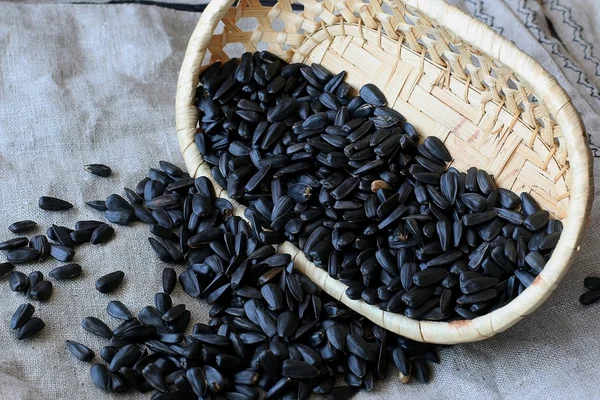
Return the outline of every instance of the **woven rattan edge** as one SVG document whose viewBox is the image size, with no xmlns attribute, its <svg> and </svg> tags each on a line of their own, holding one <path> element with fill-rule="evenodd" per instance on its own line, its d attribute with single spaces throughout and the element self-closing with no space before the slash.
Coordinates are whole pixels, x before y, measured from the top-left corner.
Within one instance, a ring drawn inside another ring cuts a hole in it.
<svg viewBox="0 0 600 400">
<path fill-rule="evenodd" d="M 520 50 L 510 41 L 497 34 L 488 26 L 441 0 L 406 0 L 406 3 L 412 6 L 441 25 L 448 27 L 459 37 L 466 38 L 472 44 L 515 71 L 530 84 L 539 100 L 544 103 L 559 126 L 567 144 L 569 165 L 572 171 L 571 194 L 567 217 L 564 221 L 564 229 L 552 257 L 532 286 L 506 306 L 483 316 L 472 320 L 473 324 L 482 329 L 481 335 L 486 337 L 490 333 L 502 332 L 536 309 L 548 298 L 570 266 L 582 240 L 589 218 L 593 196 L 593 171 L 592 156 L 588 144 L 582 121 L 570 98 L 554 78 L 539 64 L 531 57 Z M 420 325 L 425 341 L 436 341 L 440 334 L 438 323 L 424 322 Z"/>
<path fill-rule="evenodd" d="M 468 342 L 485 339 L 505 330 L 536 309 L 553 291 L 569 266 L 582 238 L 590 213 L 593 189 L 591 153 L 587 144 L 582 122 L 569 97 L 555 80 L 534 60 L 521 51 L 511 42 L 495 33 L 487 26 L 441 0 L 406 0 L 407 4 L 415 7 L 441 25 L 448 27 L 458 36 L 469 39 L 470 43 L 519 73 L 532 87 L 540 100 L 544 102 L 560 127 L 567 143 L 569 166 L 573 170 L 569 208 L 563 232 L 554 254 L 542 273 L 528 289 L 506 306 L 470 321 L 457 321 L 448 323 L 420 321 L 410 319 L 401 315 L 384 312 L 361 301 L 350 300 L 344 295 L 345 285 L 329 277 L 327 273 L 313 265 L 295 246 L 287 242 L 277 247 L 279 252 L 292 254 L 297 269 L 304 273 L 330 295 L 384 328 L 414 340 L 444 344 Z M 186 167 L 193 176 L 207 176 L 218 189 L 194 142 L 198 113 L 194 105 L 194 98 L 201 66 L 208 44 L 217 25 L 234 1 L 226 0 L 212 0 L 202 15 L 190 40 L 180 72 L 177 91 L 176 106 L 177 134 Z M 230 199 L 234 205 L 234 214 L 243 217 L 244 207 Z M 229 198 L 222 188 L 218 192 L 219 197 Z"/>
</svg>

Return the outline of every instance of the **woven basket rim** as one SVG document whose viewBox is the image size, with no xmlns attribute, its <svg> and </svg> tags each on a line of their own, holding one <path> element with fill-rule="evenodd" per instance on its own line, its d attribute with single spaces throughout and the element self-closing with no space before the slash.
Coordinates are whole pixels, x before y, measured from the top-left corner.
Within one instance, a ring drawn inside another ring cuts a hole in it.
<svg viewBox="0 0 600 400">
<path fill-rule="evenodd" d="M 328 293 L 354 310 L 387 329 L 406 337 L 423 342 L 449 344 L 482 340 L 505 330 L 539 307 L 553 291 L 570 266 L 581 241 L 588 222 L 593 196 L 592 158 L 581 119 L 570 98 L 554 77 L 531 57 L 518 49 L 515 44 L 494 32 L 489 26 L 441 0 L 400 0 L 415 8 L 438 24 L 513 70 L 531 86 L 538 99 L 544 103 L 560 128 L 568 150 L 568 159 L 572 177 L 567 217 L 563 220 L 564 228 L 555 250 L 543 271 L 530 287 L 508 304 L 496 310 L 472 320 L 445 322 L 437 322 L 413 320 L 401 315 L 382 311 L 361 301 L 349 300 L 344 293 L 346 286 L 309 262 L 300 250 L 288 242 L 278 246 L 278 252 L 289 252 L 300 269 Z M 201 65 L 209 43 L 217 24 L 224 16 L 235 0 L 211 0 L 202 15 L 190 39 L 179 75 L 176 102 L 176 120 L 178 139 L 187 169 L 193 177 L 204 175 L 214 182 L 219 196 L 228 198 L 224 189 L 219 187 L 214 181 L 195 144 L 194 137 L 196 131 L 197 113 L 193 101 Z M 233 200 L 234 214 L 243 217 L 244 207 Z"/>
</svg>

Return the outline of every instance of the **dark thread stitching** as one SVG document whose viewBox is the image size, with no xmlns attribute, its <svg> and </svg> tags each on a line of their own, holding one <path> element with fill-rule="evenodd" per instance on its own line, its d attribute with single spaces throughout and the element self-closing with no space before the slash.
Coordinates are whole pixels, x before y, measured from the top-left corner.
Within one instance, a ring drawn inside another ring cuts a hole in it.
<svg viewBox="0 0 600 400">
<path fill-rule="evenodd" d="M 525 16 L 525 25 L 528 29 L 536 34 L 538 41 L 548 47 L 552 54 L 561 59 L 563 63 L 563 67 L 571 70 L 578 74 L 577 83 L 587 88 L 591 96 L 599 100 L 600 100 L 600 94 L 597 88 L 592 85 L 587 79 L 584 72 L 575 65 L 572 60 L 567 57 L 561 52 L 560 47 L 556 40 L 550 40 L 540 28 L 534 22 L 536 15 L 534 11 L 526 6 L 527 0 L 519 0 L 517 11 Z"/>
<path fill-rule="evenodd" d="M 498 33 L 502 35 L 504 28 L 494 25 L 495 17 L 491 15 L 486 13 L 483 8 L 484 8 L 482 0 L 466 0 L 464 1 L 472 6 L 472 14 L 477 18 L 483 21 Z"/>
<path fill-rule="evenodd" d="M 549 4 L 551 10 L 557 11 L 562 14 L 562 21 L 567 25 L 573 29 L 573 36 L 572 38 L 573 42 L 578 43 L 583 49 L 584 59 L 594 63 L 594 76 L 600 76 L 600 59 L 594 55 L 594 45 L 583 37 L 584 28 L 575 22 L 572 16 L 571 8 L 560 3 L 560 0 L 551 0 L 549 3 L 548 0 L 543 0 L 543 4 Z"/>
<path fill-rule="evenodd" d="M 525 24 L 530 31 L 535 32 L 540 43 L 546 45 L 554 55 L 563 60 L 563 66 L 568 69 L 570 69 L 578 74 L 577 83 L 584 86 L 589 89 L 591 96 L 600 99 L 597 88 L 590 84 L 590 83 L 582 70 L 578 69 L 570 59 L 561 53 L 559 45 L 555 42 L 550 41 L 539 27 L 535 25 L 534 21 L 536 14 L 532 9 L 528 8 L 525 4 L 527 0 L 519 0 L 517 11 L 526 17 Z M 592 139 L 590 134 L 586 134 L 589 145 L 594 157 L 600 158 L 600 146 L 596 145 Z"/>
</svg>

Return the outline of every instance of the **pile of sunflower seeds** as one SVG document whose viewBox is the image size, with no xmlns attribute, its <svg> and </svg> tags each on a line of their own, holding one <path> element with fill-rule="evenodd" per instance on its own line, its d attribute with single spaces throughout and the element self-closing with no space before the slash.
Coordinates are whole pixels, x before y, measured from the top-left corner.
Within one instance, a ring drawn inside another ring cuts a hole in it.
<svg viewBox="0 0 600 400">
<path fill-rule="evenodd" d="M 206 162 L 212 166 L 212 175 L 231 197 L 248 206 L 247 218 L 264 228 L 259 239 L 267 243 L 277 243 L 285 239 L 295 243 L 312 261 L 349 286 L 346 294 L 352 299 L 361 299 L 384 310 L 420 319 L 442 321 L 474 318 L 505 305 L 530 285 L 543 268 L 557 243 L 562 229 L 561 221 L 552 221 L 528 193 L 517 195 L 509 190 L 499 189 L 486 171 L 471 167 L 466 173 L 447 166 L 452 157 L 440 139 L 430 136 L 422 142 L 414 128 L 401 114 L 387 106 L 387 99 L 377 87 L 368 83 L 360 89 L 359 96 L 352 96 L 343 72 L 333 75 L 320 65 L 289 64 L 264 51 L 209 66 L 201 75 L 197 95 L 200 118 L 196 142 Z M 212 210 L 193 209 L 208 214 Z"/>
<path fill-rule="evenodd" d="M 327 394 L 334 399 L 348 399 L 361 388 L 372 390 L 374 382 L 387 376 L 389 363 L 394 362 L 402 383 L 408 383 L 412 375 L 420 382 L 429 382 L 429 362 L 439 363 L 436 347 L 403 338 L 381 329 L 327 296 L 310 280 L 294 271 L 290 255 L 277 255 L 258 224 L 252 227 L 238 217 L 232 217 L 232 203 L 216 197 L 211 182 L 203 177 L 194 180 L 173 164 L 161 160 L 159 169 L 152 169 L 135 190 L 125 189 L 129 202 L 115 193 L 103 201 L 87 202 L 93 208 L 122 215 L 134 208 L 133 217 L 116 219 L 130 224 L 135 218 L 150 224 L 150 245 L 162 261 L 173 264 L 187 263 L 187 269 L 178 275 L 173 267 L 163 268 L 162 291 L 156 294 L 154 305 L 142 308 L 136 317 L 121 301 L 110 301 L 106 313 L 122 323 L 112 329 L 99 318 L 91 316 L 82 319 L 81 328 L 109 341 L 98 353 L 105 363 L 94 362 L 90 370 L 93 383 L 105 391 L 121 393 L 131 390 L 143 392 L 155 390 L 152 399 L 221 398 L 230 399 L 258 399 L 262 392 L 269 398 L 307 398 L 311 393 Z M 42 260 L 51 255 L 51 246 L 64 246 L 69 256 L 60 260 L 71 261 L 75 253 L 68 238 L 75 244 L 100 238 L 98 244 L 113 238 L 114 229 L 101 221 L 78 221 L 74 230 L 54 225 L 43 235 L 20 241 L 18 249 L 29 245 L 38 251 L 37 259 Z M 0 264 L 1 275 L 8 275 L 11 289 L 25 293 L 32 299 L 42 301 L 51 294 L 52 284 L 38 270 L 26 276 L 9 263 Z M 196 323 L 187 335 L 192 315 L 183 304 L 173 305 L 170 295 L 179 282 L 185 292 L 194 298 L 207 300 L 212 306 L 208 323 Z M 43 331 L 44 321 L 33 316 L 35 308 L 26 302 L 17 309 L 9 323 L 20 341 Z M 104 294 L 116 290 L 125 276 L 121 270 L 98 278 L 95 288 Z M 83 271 L 79 264 L 71 263 L 53 269 L 48 275 L 57 281 L 76 278 Z M 66 347 L 76 359 L 87 362 L 94 360 L 97 354 L 84 344 L 67 339 Z M 39 201 L 42 208 L 54 211 L 70 209 L 72 205 L 64 200 L 44 197 Z M 9 226 L 13 233 L 20 234 L 37 227 L 34 221 L 20 221 Z M 338 378 L 343 378 L 347 385 L 339 386 Z M 101 172 L 109 167 L 98 166 Z"/>
<path fill-rule="evenodd" d="M 155 390 L 154 399 L 180 399 L 193 398 L 258 399 L 262 391 L 267 398 L 288 399 L 307 399 L 311 393 L 328 394 L 335 399 L 348 399 L 361 388 L 372 390 L 375 381 L 387 377 L 389 362 L 396 364 L 402 382 L 407 383 L 412 375 L 421 382 L 429 381 L 429 362 L 440 362 L 433 345 L 415 342 L 387 332 L 329 298 L 310 280 L 294 271 L 290 254 L 276 254 L 273 246 L 261 239 L 262 229 L 232 215 L 232 203 L 215 196 L 214 188 L 207 178 L 189 179 L 186 174 L 175 177 L 170 175 L 163 187 L 178 187 L 172 191 L 149 196 L 139 206 L 148 208 L 148 203 L 169 204 L 170 215 L 182 215 L 178 220 L 162 219 L 151 225 L 151 246 L 162 261 L 169 263 L 187 263 L 187 268 L 178 275 L 171 266 L 163 270 L 162 292 L 155 294 L 155 304 L 141 309 L 136 317 L 121 301 L 111 301 L 107 307 L 107 314 L 122 323 L 112 329 L 97 317 L 87 317 L 82 322 L 82 328 L 107 340 L 107 345 L 98 352 L 106 364 L 98 362 L 91 366 L 91 377 L 96 386 L 109 392 L 122 392 L 132 389 L 143 392 Z M 173 305 L 170 295 L 178 282 L 188 295 L 211 303 L 210 322 L 193 324 L 191 335 L 186 333 L 192 315 L 183 304 Z M 74 357 L 87 362 L 94 359 L 96 353 L 83 344 L 69 340 L 66 345 Z M 156 186 L 151 178 L 142 180 L 144 187 Z M 338 377 L 343 377 L 347 385 L 336 387 Z M 165 195 L 184 200 L 164 202 Z"/>
<path fill-rule="evenodd" d="M 33 271 L 27 275 L 21 271 L 15 269 L 15 264 L 19 265 L 37 262 L 42 262 L 51 257 L 61 262 L 71 262 L 75 254 L 75 247 L 86 242 L 96 245 L 110 241 L 114 235 L 114 229 L 106 223 L 99 221 L 84 220 L 76 222 L 74 230 L 67 227 L 54 224 L 46 230 L 46 235 L 35 235 L 30 238 L 21 236 L 6 240 L 0 243 L 0 250 L 6 251 L 7 262 L 0 263 L 0 278 L 7 276 L 11 291 L 23 293 L 28 299 L 40 302 L 47 302 L 52 295 L 53 285 L 51 281 L 45 279 L 44 274 L 40 271 Z M 34 307 L 29 304 L 23 304 L 16 311 L 11 322 L 11 329 L 19 329 L 17 336 L 19 340 L 28 338 L 44 329 L 45 325 L 41 318 L 29 318 L 33 315 Z M 47 275 L 56 281 L 72 280 L 80 276 L 83 270 L 80 264 L 74 263 L 69 263 L 52 269 Z M 39 208 L 49 211 L 65 211 L 74 207 L 70 202 L 57 198 L 42 195 L 39 200 Z M 37 222 L 30 220 L 23 220 L 12 224 L 7 228 L 14 234 L 20 235 L 38 228 Z"/>
</svg>

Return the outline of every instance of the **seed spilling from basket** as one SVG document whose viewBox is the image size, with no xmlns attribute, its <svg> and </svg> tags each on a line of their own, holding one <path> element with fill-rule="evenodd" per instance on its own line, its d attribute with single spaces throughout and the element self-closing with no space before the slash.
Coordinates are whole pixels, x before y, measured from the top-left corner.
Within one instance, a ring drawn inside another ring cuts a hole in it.
<svg viewBox="0 0 600 400">
<path fill-rule="evenodd" d="M 560 221 L 551 220 L 528 193 L 518 195 L 507 189 L 497 188 L 493 179 L 485 170 L 458 171 L 450 165 L 452 158 L 442 141 L 435 137 L 422 138 L 404 116 L 388 106 L 384 94 L 372 84 L 362 86 L 358 96 L 353 96 L 342 71 L 335 76 L 320 65 L 289 64 L 265 51 L 208 66 L 201 75 L 197 95 L 200 118 L 196 142 L 215 179 L 231 197 L 249 207 L 245 216 L 261 227 L 259 237 L 263 242 L 273 244 L 286 239 L 297 245 L 314 264 L 327 270 L 332 277 L 348 285 L 347 295 L 391 312 L 402 313 L 411 318 L 442 321 L 476 317 L 507 304 L 532 283 L 544 267 L 558 241 L 562 228 Z M 209 214 L 213 210 L 204 208 L 201 199 L 194 199 L 194 213 Z"/>
<path fill-rule="evenodd" d="M 379 328 L 326 295 L 309 279 L 295 271 L 290 254 L 275 254 L 275 248 L 260 239 L 260 226 L 251 226 L 239 217 L 232 216 L 233 206 L 229 201 L 217 198 L 211 182 L 205 177 L 190 180 L 186 175 L 177 180 L 168 177 L 167 187 L 179 186 L 174 192 L 182 198 L 176 207 L 168 209 L 181 214 L 181 218 L 170 223 L 178 232 L 154 223 L 149 230 L 159 239 L 151 239 L 151 247 L 160 259 L 169 263 L 188 263 L 187 269 L 179 274 L 167 266 L 163 273 L 163 292 L 155 295 L 153 305 L 142 308 L 136 318 L 125 304 L 114 300 L 108 303 L 107 314 L 121 323 L 113 329 L 98 317 L 86 317 L 82 322 L 83 329 L 110 342 L 98 352 L 107 365 L 97 362 L 90 367 L 92 382 L 103 391 L 124 392 L 131 388 L 143 392 L 155 390 L 154 398 L 210 398 L 258 399 L 262 389 L 268 398 L 308 398 L 311 393 L 350 397 L 361 388 L 371 391 L 375 382 L 387 376 L 389 363 L 394 362 L 404 384 L 413 376 L 421 382 L 429 381 L 429 362 L 440 362 L 435 347 L 403 338 Z M 185 292 L 193 298 L 204 299 L 212 305 L 207 323 L 195 323 L 190 335 L 185 333 L 193 317 L 183 304 L 174 305 L 170 294 L 178 281 Z M 68 350 L 79 360 L 91 362 L 96 353 L 83 344 L 67 340 Z M 170 194 L 160 192 L 141 204 Z M 343 378 L 348 386 L 336 386 L 338 378 Z M 141 186 L 152 185 L 153 179 L 144 179 Z"/>
</svg>

